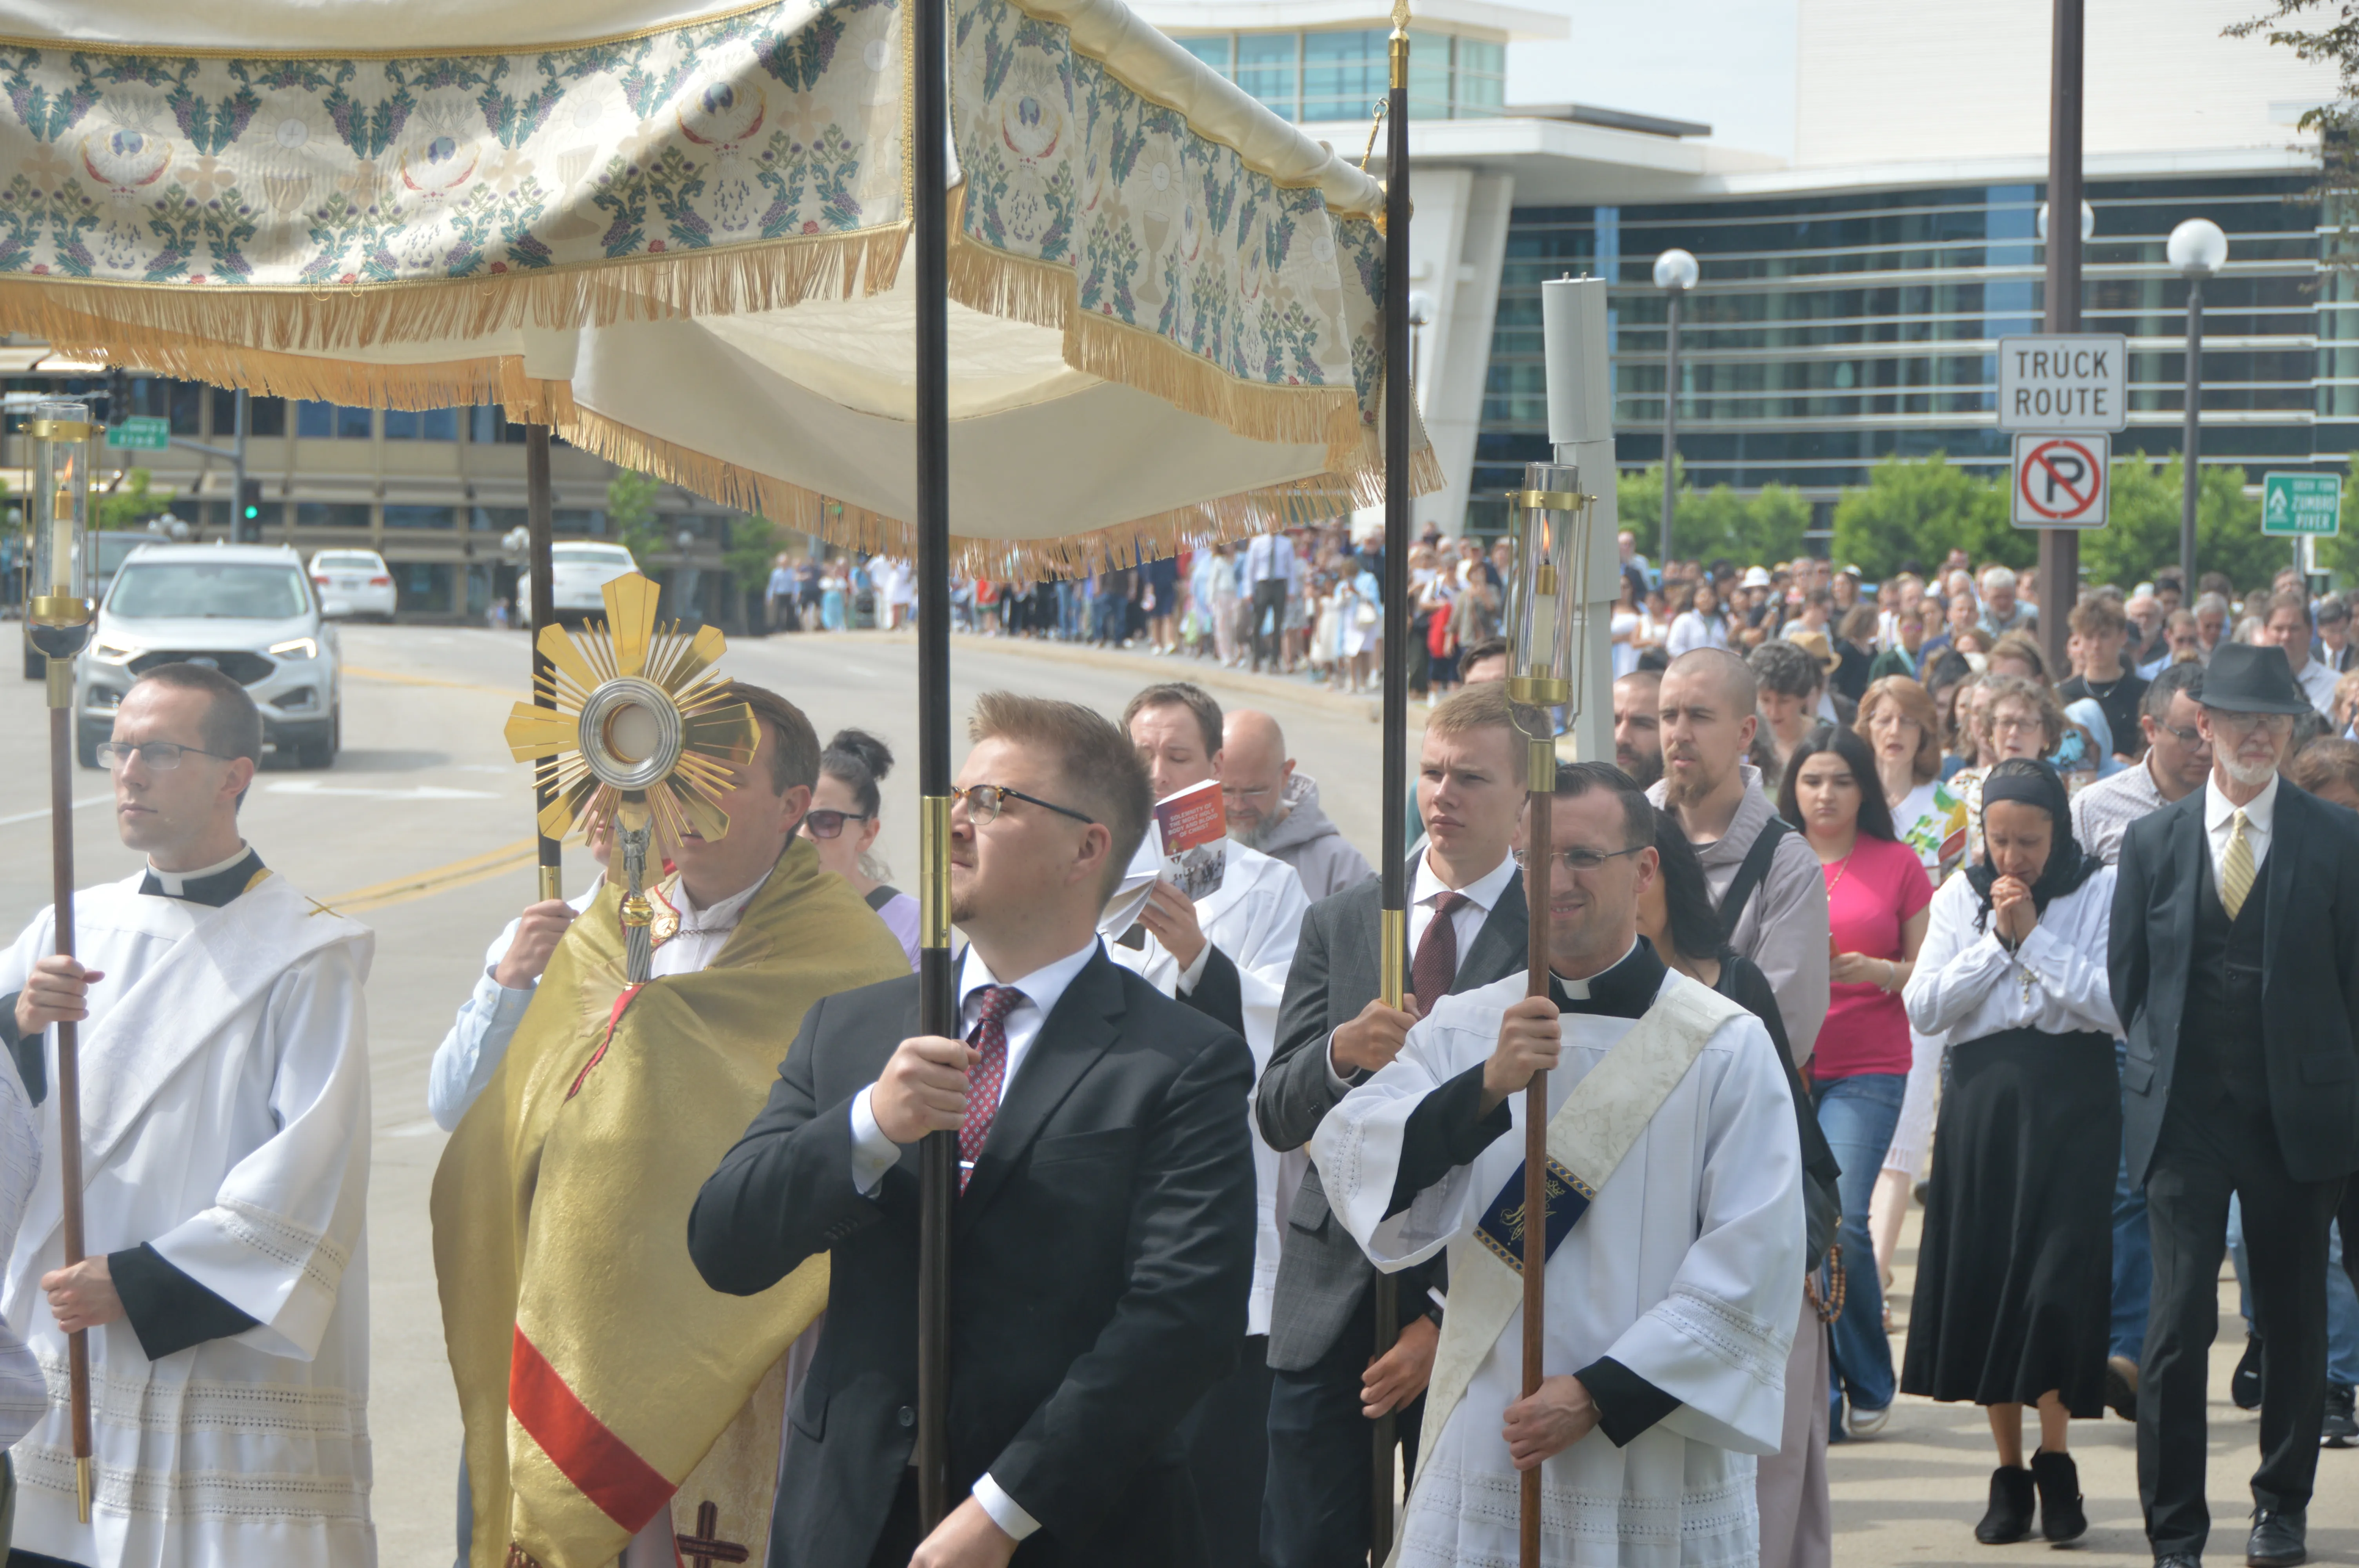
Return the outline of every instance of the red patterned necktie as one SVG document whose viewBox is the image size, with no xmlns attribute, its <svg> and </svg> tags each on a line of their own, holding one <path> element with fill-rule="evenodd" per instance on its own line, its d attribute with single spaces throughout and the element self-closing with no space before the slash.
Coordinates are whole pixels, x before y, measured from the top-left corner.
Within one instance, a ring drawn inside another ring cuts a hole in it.
<svg viewBox="0 0 2359 1568">
<path fill-rule="evenodd" d="M 962 1193 L 971 1178 L 995 1117 L 1006 1069 L 1007 1044 L 1004 1021 L 1026 999 L 1024 993 L 1013 987 L 991 986 L 980 989 L 982 1004 L 979 1017 L 966 1042 L 979 1050 L 980 1061 L 969 1070 L 966 1108 L 960 1134 Z"/>
<path fill-rule="evenodd" d="M 1431 901 L 1432 915 L 1418 946 L 1411 963 L 1410 989 L 1422 1012 L 1430 1012 L 1438 998 L 1449 994 L 1458 968 L 1458 951 L 1452 912 L 1471 902 L 1462 893 L 1443 891 Z"/>
</svg>

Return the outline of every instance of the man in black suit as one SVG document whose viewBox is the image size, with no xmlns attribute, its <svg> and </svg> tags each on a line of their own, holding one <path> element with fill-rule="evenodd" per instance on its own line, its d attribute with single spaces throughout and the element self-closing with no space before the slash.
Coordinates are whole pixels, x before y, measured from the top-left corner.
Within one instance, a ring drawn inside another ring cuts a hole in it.
<svg viewBox="0 0 2359 1568">
<path fill-rule="evenodd" d="M 1369 1560 L 1373 1475 L 1369 1420 L 1391 1411 L 1410 1463 L 1439 1333 L 1429 1268 L 1380 1276 L 1329 1206 L 1319 1176 L 1299 1152 L 1345 1092 L 1391 1060 L 1424 1003 L 1520 972 L 1527 961 L 1527 909 L 1521 878 L 1510 856 L 1525 802 L 1526 741 L 1514 731 L 1502 685 L 1472 686 L 1435 708 L 1421 743 L 1417 805 L 1426 834 L 1409 871 L 1409 994 L 1397 1011 L 1379 1000 L 1381 881 L 1374 877 L 1314 904 L 1303 922 L 1281 1009 L 1272 1059 L 1256 1089 L 1256 1114 L 1266 1141 L 1302 1173 L 1284 1226 L 1270 1335 L 1269 1461 L 1261 1529 L 1262 1561 L 1272 1568 L 1338 1568 Z M 1400 1341 L 1382 1359 L 1373 1359 L 1375 1289 L 1396 1291 Z"/>
<path fill-rule="evenodd" d="M 765 1108 L 706 1184 L 690 1218 L 690 1252 L 709 1284 L 737 1294 L 763 1291 L 812 1253 L 832 1251 L 829 1314 L 811 1368 L 793 1411 L 769 1552 L 771 1568 L 1040 1568 L 1110 1564 L 1208 1568 L 1196 1499 L 1174 1428 L 1235 1360 L 1245 1321 L 1255 1238 L 1255 1173 L 1247 1130 L 1234 1110 L 1251 1088 L 1252 1060 L 1238 1035 L 1110 963 L 1094 935 L 1099 913 L 1142 837 L 1151 803 L 1145 773 L 1128 741 L 1103 717 L 1074 705 L 992 692 L 977 701 L 951 828 L 952 916 L 969 939 L 958 981 L 966 1040 L 920 1036 L 915 977 L 839 994 L 810 1011 Z M 937 1130 L 960 1134 L 963 1187 L 954 1218 L 949 1448 L 956 1509 L 921 1540 L 911 1468 L 917 1396 L 918 1141 Z"/>
<path fill-rule="evenodd" d="M 2278 776 L 2296 716 L 2310 710 L 2282 649 L 2223 643 L 2206 672 L 2199 728 L 2213 750 L 2213 769 L 2203 788 L 2130 825 L 2123 842 L 2110 933 L 2111 994 L 2126 1028 L 2125 1131 L 2129 1174 L 2146 1187 L 2153 1246 L 2153 1296 L 2139 1387 L 2137 1443 L 2142 1505 L 2158 1564 L 2195 1568 L 2210 1527 L 2204 1495 L 2207 1358 L 2218 1324 L 2217 1282 L 2230 1194 L 2241 1196 L 2255 1325 L 2267 1346 L 2248 1564 L 2275 1568 L 2306 1560 L 2305 1509 L 2313 1487 L 2324 1395 L 2326 1233 L 2346 1177 L 2359 1161 L 2359 822 Z"/>
</svg>

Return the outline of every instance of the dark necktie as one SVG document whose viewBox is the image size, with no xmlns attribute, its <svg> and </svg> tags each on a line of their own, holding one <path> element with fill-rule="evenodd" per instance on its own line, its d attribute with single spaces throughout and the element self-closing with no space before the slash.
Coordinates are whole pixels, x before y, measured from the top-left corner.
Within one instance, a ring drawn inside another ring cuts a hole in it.
<svg viewBox="0 0 2359 1568">
<path fill-rule="evenodd" d="M 969 1072 L 966 1108 L 960 1134 L 961 1167 L 960 1187 L 964 1191 L 996 1115 L 1006 1069 L 1007 1044 L 1004 1021 L 1026 997 L 1015 987 L 995 986 L 981 989 L 981 1014 L 966 1041 L 980 1052 L 980 1060 Z"/>
<path fill-rule="evenodd" d="M 1430 1012 L 1436 1000 L 1449 993 L 1455 979 L 1459 959 L 1452 912 L 1470 902 L 1463 893 L 1445 891 L 1432 899 L 1432 916 L 1417 947 L 1411 963 L 1410 988 L 1421 1012 Z"/>
</svg>

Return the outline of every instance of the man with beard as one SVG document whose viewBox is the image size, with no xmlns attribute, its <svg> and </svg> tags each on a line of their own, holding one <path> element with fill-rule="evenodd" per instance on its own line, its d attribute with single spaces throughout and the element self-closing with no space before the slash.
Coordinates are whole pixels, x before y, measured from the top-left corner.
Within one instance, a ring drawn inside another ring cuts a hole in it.
<svg viewBox="0 0 2359 1568">
<path fill-rule="evenodd" d="M 1662 678 L 1661 671 L 1640 669 L 1617 678 L 1612 687 L 1614 731 L 1617 765 L 1644 789 L 1662 777 L 1661 727 L 1658 709 Z"/>
<path fill-rule="evenodd" d="M 1277 721 L 1258 709 L 1229 710 L 1224 717 L 1222 780 L 1230 838 L 1294 868 L 1308 897 L 1313 903 L 1372 876 L 1373 869 L 1321 809 L 1317 781 L 1297 772 Z"/>
</svg>

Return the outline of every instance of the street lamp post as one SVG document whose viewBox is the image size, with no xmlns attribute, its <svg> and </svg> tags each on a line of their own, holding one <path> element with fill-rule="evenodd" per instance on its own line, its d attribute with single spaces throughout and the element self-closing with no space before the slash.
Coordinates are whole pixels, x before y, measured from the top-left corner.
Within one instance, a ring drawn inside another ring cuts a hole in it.
<svg viewBox="0 0 2359 1568">
<path fill-rule="evenodd" d="M 1653 281 L 1667 296 L 1667 358 L 1663 438 L 1664 486 L 1658 568 L 1667 568 L 1671 557 L 1676 492 L 1676 452 L 1680 365 L 1680 309 L 1683 295 L 1697 283 L 1701 268 L 1695 257 L 1684 249 L 1673 248 L 1660 254 L 1653 265 Z"/>
<path fill-rule="evenodd" d="M 2177 224 L 2167 241 L 2167 259 L 2188 280 L 2182 452 L 2182 498 L 2180 557 L 2184 601 L 2191 606 L 2196 597 L 2197 520 L 2200 488 L 2199 472 L 2202 283 L 2224 264 L 2228 250 L 2225 234 L 2216 223 L 2198 217 Z"/>
</svg>

